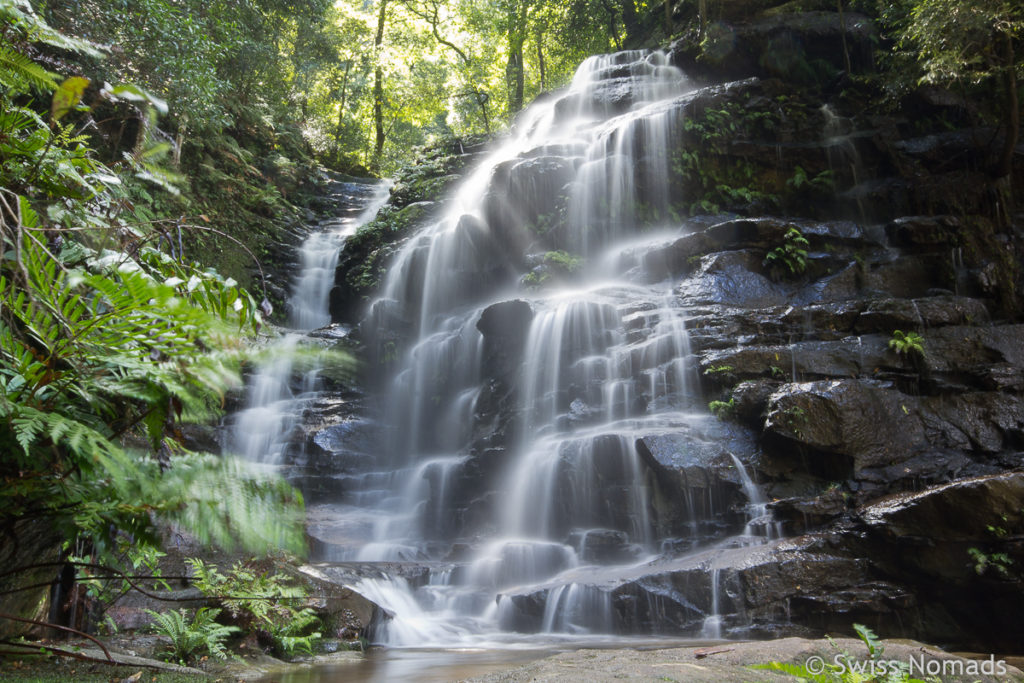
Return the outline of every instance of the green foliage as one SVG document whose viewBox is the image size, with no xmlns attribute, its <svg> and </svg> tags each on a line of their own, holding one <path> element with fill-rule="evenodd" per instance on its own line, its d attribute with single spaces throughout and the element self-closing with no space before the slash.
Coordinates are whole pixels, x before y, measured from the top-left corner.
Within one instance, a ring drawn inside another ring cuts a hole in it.
<svg viewBox="0 0 1024 683">
<path fill-rule="evenodd" d="M 301 653 L 312 654 L 312 648 L 321 637 L 320 632 L 313 630 L 321 623 L 313 610 L 298 606 L 306 599 L 307 591 L 303 585 L 295 583 L 285 576 L 261 571 L 252 563 L 236 562 L 228 572 L 222 573 L 219 569 L 196 558 L 186 560 L 193 570 L 195 586 L 207 596 L 218 600 L 228 611 L 231 617 L 247 629 L 263 630 L 269 635 L 276 653 L 288 657 Z"/>
<path fill-rule="evenodd" d="M 894 330 L 892 338 L 888 341 L 888 347 L 894 350 L 897 354 L 909 357 L 923 358 L 925 355 L 924 338 L 918 333 L 913 331 L 904 333 L 902 330 Z"/>
<path fill-rule="evenodd" d="M 716 400 L 709 402 L 708 407 L 711 413 L 721 419 L 731 418 L 735 413 L 735 398 L 732 397 L 727 401 Z"/>
<path fill-rule="evenodd" d="M 775 661 L 762 664 L 750 665 L 752 669 L 775 671 L 786 674 L 802 681 L 811 681 L 815 683 L 925 683 L 909 676 L 909 664 L 899 665 L 895 662 L 883 660 L 884 647 L 877 635 L 867 627 L 860 624 L 854 624 L 853 628 L 867 650 L 868 659 L 878 665 L 879 675 L 872 673 L 873 669 L 865 665 L 854 666 L 855 658 L 845 651 L 841 651 L 830 660 L 819 656 L 814 672 L 810 669 L 807 662 L 797 664 L 793 663 Z M 837 645 L 829 639 L 833 647 L 838 650 Z"/>
<path fill-rule="evenodd" d="M 976 547 L 971 547 L 967 551 L 974 563 L 974 570 L 980 576 L 986 574 L 990 569 L 1003 578 L 1011 578 L 1010 568 L 1014 561 L 1005 553 L 998 552 L 994 553 L 987 553 Z"/>
<path fill-rule="evenodd" d="M 187 621 L 187 614 L 185 610 L 158 612 L 146 609 L 146 613 L 154 619 L 153 627 L 155 632 L 170 639 L 173 659 L 184 662 L 193 661 L 198 653 L 206 653 L 218 659 L 226 659 L 227 653 L 223 643 L 228 636 L 239 631 L 237 627 L 219 624 L 215 621 L 221 610 L 202 607 L 196 611 L 191 621 Z"/>
<path fill-rule="evenodd" d="M 724 209 L 734 210 L 769 209 L 778 205 L 779 197 L 760 175 L 762 171 L 746 160 L 740 160 L 730 155 L 730 148 L 739 140 L 758 138 L 771 135 L 779 123 L 778 115 L 773 111 L 747 107 L 739 102 L 728 102 L 718 107 L 709 107 L 695 116 L 684 120 L 683 127 L 689 141 L 677 154 L 672 164 L 673 172 L 683 184 L 692 199 L 689 208 L 690 213 L 717 213 Z"/>
<path fill-rule="evenodd" d="M 786 181 L 786 185 L 796 190 L 809 189 L 825 192 L 833 192 L 835 187 L 834 178 L 834 174 L 831 169 L 827 169 L 818 173 L 813 176 L 809 176 L 801 166 L 797 165 L 794 170 L 794 175 Z"/>
<path fill-rule="evenodd" d="M 704 370 L 704 375 L 708 375 L 723 374 L 731 373 L 736 369 L 732 366 L 728 365 L 719 365 L 715 366 L 710 366 Z"/>
<path fill-rule="evenodd" d="M 571 254 L 563 250 L 547 251 L 544 256 L 544 262 L 547 266 L 558 269 L 568 274 L 578 272 L 584 263 L 583 257 Z"/>
<path fill-rule="evenodd" d="M 978 83 L 1014 66 L 1002 62 L 995 42 L 1000 35 L 1018 39 L 1024 32 L 1024 8 L 1017 2 L 1010 0 L 980 0 L 967 6 L 955 0 L 916 0 L 899 4 L 886 16 L 897 29 L 901 47 L 913 51 L 923 68 L 923 80 L 936 83 L 947 83 L 960 80 Z"/>
<path fill-rule="evenodd" d="M 772 274 L 776 279 L 783 277 L 796 277 L 806 272 L 807 262 L 807 250 L 809 243 L 798 228 L 790 227 L 784 235 L 782 244 L 769 251 L 764 260 L 764 265 L 769 267 Z"/>
<path fill-rule="evenodd" d="M 544 254 L 541 265 L 523 277 L 522 284 L 528 288 L 537 288 L 551 281 L 564 279 L 577 273 L 583 266 L 585 259 L 581 257 L 562 250 L 549 251 Z"/>
<path fill-rule="evenodd" d="M 8 45 L 0 45 L 0 84 L 14 92 L 25 91 L 31 89 L 43 92 L 52 91 L 57 85 L 53 75 L 41 66 L 32 61 L 29 57 L 18 52 Z"/>
<path fill-rule="evenodd" d="M 240 385 L 239 366 L 246 355 L 243 334 L 254 332 L 262 323 L 258 305 L 235 281 L 156 249 L 161 221 L 135 207 L 129 193 L 148 181 L 167 188 L 176 178 L 155 163 L 168 149 L 143 135 L 137 148 L 109 166 L 101 163 L 74 121 L 83 109 L 95 111 L 82 77 L 36 84 L 54 92 L 47 102 L 36 102 L 25 95 L 33 86 L 31 74 L 9 61 L 0 65 L 0 78 L 21 88 L 0 91 L 0 480 L 0 522 L 26 516 L 45 519 L 64 535 L 66 549 L 81 557 L 116 564 L 141 558 L 155 545 L 155 524 L 176 522 L 205 541 L 254 549 L 284 546 L 301 551 L 301 497 L 289 486 L 230 459 L 192 453 L 185 446 L 180 425 L 219 417 L 227 391 Z M 26 3 L 4 3 L 0 5 L 1 29 L 12 42 L 3 49 L 24 56 L 29 41 L 40 41 L 92 57 L 102 54 L 88 42 L 64 36 L 37 18 Z M 136 122 L 154 122 L 161 102 L 136 86 L 104 87 L 105 102 L 130 100 L 147 110 Z"/>
</svg>

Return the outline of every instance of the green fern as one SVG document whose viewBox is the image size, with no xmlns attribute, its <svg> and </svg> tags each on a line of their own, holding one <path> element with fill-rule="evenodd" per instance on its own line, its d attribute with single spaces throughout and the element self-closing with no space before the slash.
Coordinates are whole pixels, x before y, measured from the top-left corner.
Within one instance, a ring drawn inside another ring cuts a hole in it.
<svg viewBox="0 0 1024 683">
<path fill-rule="evenodd" d="M 237 562 L 225 573 L 196 557 L 185 560 L 192 569 L 194 585 L 206 596 L 217 599 L 229 612 L 233 618 L 250 628 L 265 630 L 272 638 L 276 654 L 289 658 L 299 654 L 313 654 L 313 647 L 322 636 L 314 629 L 321 621 L 313 609 L 294 606 L 305 599 L 308 591 L 300 584 L 294 584 L 284 575 L 259 571 L 243 562 Z"/>
<path fill-rule="evenodd" d="M 297 611 L 288 607 L 278 617 L 272 621 L 270 632 L 279 653 L 287 658 L 291 658 L 299 654 L 313 655 L 313 648 L 322 636 L 320 632 L 309 632 L 311 628 L 320 623 L 319 618 L 313 610 L 308 608 Z"/>
<path fill-rule="evenodd" d="M 169 638 L 174 659 L 184 662 L 192 661 L 197 654 L 204 652 L 218 659 L 226 659 L 227 652 L 223 642 L 231 635 L 239 631 L 238 627 L 219 624 L 215 621 L 222 610 L 204 607 L 198 609 L 190 622 L 186 621 L 186 613 L 183 609 L 158 613 L 152 610 L 145 610 L 154 620 L 153 628 L 158 634 Z"/>
<path fill-rule="evenodd" d="M 770 267 L 774 277 L 795 277 L 802 274 L 806 271 L 809 242 L 798 228 L 790 227 L 784 235 L 782 244 L 769 251 L 764 260 L 764 265 Z"/>
<path fill-rule="evenodd" d="M 893 335 L 888 344 L 889 348 L 893 349 L 897 354 L 910 357 L 916 356 L 922 359 L 925 355 L 924 338 L 918 333 L 913 331 L 904 333 L 902 330 L 894 330 Z"/>
<path fill-rule="evenodd" d="M 774 661 L 770 663 L 750 665 L 749 668 L 753 669 L 777 671 L 799 679 L 803 681 L 812 681 L 815 683 L 836 683 L 837 678 L 830 674 L 816 674 L 812 673 L 807 669 L 806 665 Z"/>
<path fill-rule="evenodd" d="M 15 93 L 22 92 L 32 89 L 42 93 L 51 92 L 56 89 L 57 85 L 56 75 L 48 71 L 9 45 L 0 45 L 0 84 Z"/>
</svg>

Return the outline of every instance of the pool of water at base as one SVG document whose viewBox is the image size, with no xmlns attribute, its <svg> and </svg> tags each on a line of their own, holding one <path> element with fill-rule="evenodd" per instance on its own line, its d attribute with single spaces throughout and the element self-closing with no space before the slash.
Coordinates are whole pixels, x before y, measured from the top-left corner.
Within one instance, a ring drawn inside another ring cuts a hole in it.
<svg viewBox="0 0 1024 683">
<path fill-rule="evenodd" d="M 722 641 L 669 638 L 636 638 L 607 636 L 559 641 L 549 635 L 542 639 L 511 643 L 494 643 L 484 647 L 423 648 L 395 648 L 373 647 L 360 659 L 308 667 L 296 667 L 292 670 L 258 679 L 257 683 L 330 683 L 341 681 L 348 683 L 377 683 L 399 681 L 403 683 L 450 683 L 519 667 L 558 653 L 582 649 L 630 649 L 649 650 L 679 647 L 699 647 L 714 644 Z"/>
</svg>

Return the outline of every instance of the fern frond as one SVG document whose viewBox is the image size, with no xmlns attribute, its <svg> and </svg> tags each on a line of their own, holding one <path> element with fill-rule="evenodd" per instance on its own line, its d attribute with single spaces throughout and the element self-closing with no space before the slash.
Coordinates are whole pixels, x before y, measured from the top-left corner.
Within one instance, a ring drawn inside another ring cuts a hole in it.
<svg viewBox="0 0 1024 683">
<path fill-rule="evenodd" d="M 14 92 L 22 92 L 30 89 L 45 93 L 54 91 L 57 86 L 56 75 L 48 71 L 25 55 L 17 51 L 9 45 L 0 45 L 0 83 Z"/>
<path fill-rule="evenodd" d="M 170 641 L 175 655 L 179 660 L 188 661 L 197 653 L 204 651 L 220 659 L 226 659 L 226 650 L 222 642 L 231 635 L 239 631 L 237 627 L 219 624 L 215 621 L 222 610 L 205 607 L 198 609 L 190 623 L 186 622 L 185 613 L 181 610 L 168 611 L 160 613 L 147 609 L 146 613 L 154 619 L 154 629 L 158 634 L 166 636 Z"/>
<path fill-rule="evenodd" d="M 785 662 L 774 661 L 769 663 L 750 665 L 748 668 L 754 669 L 776 671 L 790 675 L 803 681 L 812 681 L 815 683 L 836 683 L 836 678 L 823 674 L 815 674 L 810 672 L 805 665 Z"/>
</svg>

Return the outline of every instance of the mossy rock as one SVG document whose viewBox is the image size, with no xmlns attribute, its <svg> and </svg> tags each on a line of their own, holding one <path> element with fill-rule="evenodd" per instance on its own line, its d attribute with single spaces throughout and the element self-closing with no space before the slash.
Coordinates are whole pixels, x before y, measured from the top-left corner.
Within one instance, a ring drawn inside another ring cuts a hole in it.
<svg viewBox="0 0 1024 683">
<path fill-rule="evenodd" d="M 388 259 L 392 256 L 416 228 L 432 216 L 436 206 L 436 202 L 422 201 L 399 208 L 389 205 L 382 208 L 375 219 L 363 226 L 347 240 L 339 260 L 336 281 L 342 286 L 332 295 L 331 306 L 332 315 L 337 319 L 348 320 L 355 314 L 360 305 L 380 285 Z"/>
</svg>

